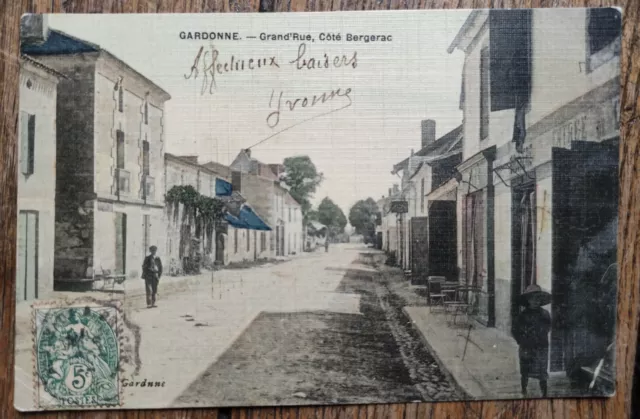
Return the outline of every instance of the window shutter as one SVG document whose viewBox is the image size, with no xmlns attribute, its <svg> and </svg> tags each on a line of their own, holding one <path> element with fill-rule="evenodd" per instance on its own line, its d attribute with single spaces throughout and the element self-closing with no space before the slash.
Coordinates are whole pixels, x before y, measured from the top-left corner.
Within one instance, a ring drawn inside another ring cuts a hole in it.
<svg viewBox="0 0 640 419">
<path fill-rule="evenodd" d="M 496 111 L 515 108 L 518 102 L 522 102 L 524 97 L 526 102 L 530 94 L 531 76 L 531 10 L 515 9 L 490 10 L 490 82 L 491 110 Z"/>
<path fill-rule="evenodd" d="M 25 174 L 29 174 L 28 170 L 29 152 L 29 115 L 25 112 L 21 112 L 20 115 L 20 167 L 21 173 Z"/>
<path fill-rule="evenodd" d="M 28 124 L 28 159 L 27 163 L 28 167 L 28 173 L 30 174 L 34 173 L 35 157 L 35 129 L 36 115 L 29 115 Z"/>
</svg>

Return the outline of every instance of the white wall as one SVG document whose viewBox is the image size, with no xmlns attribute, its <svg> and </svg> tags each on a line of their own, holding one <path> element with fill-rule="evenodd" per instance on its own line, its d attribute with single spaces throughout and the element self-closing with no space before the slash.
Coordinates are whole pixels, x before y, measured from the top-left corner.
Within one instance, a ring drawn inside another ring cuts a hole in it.
<svg viewBox="0 0 640 419">
<path fill-rule="evenodd" d="M 620 58 L 616 58 L 588 72 L 586 68 L 587 54 L 587 20 L 586 9 L 564 9 L 561 14 L 549 9 L 534 9 L 532 27 L 532 85 L 531 108 L 527 115 L 527 126 L 532 125 L 547 115 L 598 86 L 615 77 L 619 73 Z"/>
<path fill-rule="evenodd" d="M 106 205 L 102 204 L 102 208 L 97 207 L 94 214 L 95 224 L 94 228 L 96 240 L 94 242 L 94 270 L 98 275 L 101 270 L 115 271 L 116 252 L 115 243 L 116 239 L 115 212 L 125 213 L 127 217 L 126 234 L 126 264 L 125 271 L 129 279 L 140 279 L 143 260 L 149 250 L 144 245 L 143 215 L 150 215 L 150 221 L 149 246 L 154 245 L 158 247 L 158 256 L 162 259 L 167 274 L 169 262 L 166 252 L 166 227 L 164 223 L 163 208 L 154 208 L 116 203 L 112 205 Z"/>
<path fill-rule="evenodd" d="M 117 68 L 109 59 L 99 59 L 96 64 L 95 87 L 96 106 L 94 119 L 95 163 L 95 185 L 97 196 L 115 199 L 114 177 L 117 162 L 116 145 L 116 130 L 121 129 L 125 135 L 125 170 L 129 172 L 130 180 L 130 193 L 120 193 L 120 199 L 132 202 L 142 202 L 143 140 L 148 140 L 150 149 L 150 175 L 153 179 L 155 192 L 153 199 L 148 198 L 146 202 L 162 205 L 164 197 L 164 152 L 163 99 L 154 95 L 145 96 L 150 87 L 131 77 L 126 70 Z M 124 92 L 123 113 L 118 111 L 118 91 L 114 89 L 119 76 L 124 76 L 123 83 Z M 144 124 L 144 101 L 148 101 L 148 124 Z"/>
<path fill-rule="evenodd" d="M 54 244 L 55 230 L 56 150 L 56 92 L 57 78 L 32 64 L 23 61 L 20 74 L 19 106 L 20 112 L 26 112 L 35 116 L 34 174 L 24 176 L 18 164 L 18 211 L 38 211 L 38 277 L 37 298 L 41 298 L 53 291 Z M 22 135 L 20 119 L 18 119 L 18 144 Z M 18 163 L 22 155 L 21 147 L 18 147 Z M 27 87 L 28 81 L 31 87 Z M 18 263 L 23 264 L 19 259 Z"/>
<path fill-rule="evenodd" d="M 480 141 L 480 64 L 481 50 L 489 45 L 489 32 L 486 26 L 480 31 L 474 47 L 470 50 L 465 59 L 464 72 L 465 99 L 463 109 L 464 130 L 463 153 L 463 161 L 484 149 L 494 145 L 499 146 L 511 141 L 513 130 L 513 119 L 515 114 L 514 110 L 507 110 L 490 112 L 489 121 L 489 137 Z"/>
</svg>

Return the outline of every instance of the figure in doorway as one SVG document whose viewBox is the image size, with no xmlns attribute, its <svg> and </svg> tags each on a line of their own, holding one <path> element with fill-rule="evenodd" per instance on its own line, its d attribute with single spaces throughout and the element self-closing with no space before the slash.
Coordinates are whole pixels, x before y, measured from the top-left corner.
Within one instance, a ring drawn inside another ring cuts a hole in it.
<svg viewBox="0 0 640 419">
<path fill-rule="evenodd" d="M 513 335 L 519 347 L 519 355 L 522 392 L 526 398 L 529 377 L 538 379 L 543 397 L 547 397 L 547 386 L 548 374 L 547 370 L 549 358 L 549 347 L 548 336 L 551 326 L 551 318 L 549 312 L 542 307 L 551 302 L 551 295 L 543 290 L 537 285 L 529 285 L 521 296 L 520 304 L 525 306 L 524 310 L 519 314 L 514 323 Z"/>
<path fill-rule="evenodd" d="M 162 266 L 161 259 L 156 255 L 157 251 L 157 246 L 152 246 L 149 248 L 150 254 L 145 257 L 142 268 L 142 277 L 145 281 L 147 308 L 157 307 L 156 304 L 157 289 L 160 278 L 162 274 Z"/>
</svg>

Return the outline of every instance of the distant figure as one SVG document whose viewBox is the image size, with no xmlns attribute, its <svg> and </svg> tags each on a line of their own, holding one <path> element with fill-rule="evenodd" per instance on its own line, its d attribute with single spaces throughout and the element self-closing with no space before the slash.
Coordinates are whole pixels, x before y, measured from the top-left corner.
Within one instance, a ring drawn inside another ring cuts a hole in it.
<svg viewBox="0 0 640 419">
<path fill-rule="evenodd" d="M 551 302 L 551 295 L 543 290 L 537 285 L 530 285 L 520 297 L 520 303 L 526 307 L 517 317 L 514 323 L 513 335 L 519 346 L 519 352 L 521 379 L 522 393 L 526 398 L 528 381 L 530 377 L 538 379 L 543 397 L 547 397 L 547 386 L 548 374 L 547 370 L 549 355 L 548 335 L 551 327 L 551 317 L 547 310 L 541 307 Z"/>
<path fill-rule="evenodd" d="M 329 240 L 327 237 L 325 240 L 325 252 L 328 252 L 329 244 Z"/>
<path fill-rule="evenodd" d="M 149 248 L 150 254 L 145 257 L 142 268 L 142 277 L 145 281 L 147 308 L 157 307 L 155 303 L 156 299 L 157 289 L 159 280 L 162 274 L 162 264 L 160 258 L 156 255 L 157 249 L 156 245 Z"/>
</svg>

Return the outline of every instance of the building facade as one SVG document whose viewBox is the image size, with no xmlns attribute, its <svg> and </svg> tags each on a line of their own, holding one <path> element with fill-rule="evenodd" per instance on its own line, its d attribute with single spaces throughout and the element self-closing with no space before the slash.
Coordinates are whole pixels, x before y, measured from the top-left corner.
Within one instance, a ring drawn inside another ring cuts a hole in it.
<svg viewBox="0 0 640 419">
<path fill-rule="evenodd" d="M 272 227 L 272 231 L 267 233 L 270 251 L 272 256 L 285 256 L 295 253 L 300 253 L 304 242 L 303 234 L 301 206 L 290 196 L 289 189 L 279 178 L 279 174 L 283 172 L 283 167 L 279 164 L 264 164 L 251 156 L 251 150 L 242 150 L 231 164 L 233 190 L 238 191 L 249 198 L 256 213 Z M 291 211 L 291 222 L 289 217 Z"/>
<path fill-rule="evenodd" d="M 164 103 L 171 98 L 166 92 L 122 61 L 98 46 L 57 31 L 50 31 L 46 41 L 41 45 L 26 47 L 25 51 L 66 76 L 58 85 L 57 98 L 57 136 L 66 140 L 56 142 L 56 191 L 55 278 L 64 281 L 90 279 L 106 274 L 118 274 L 131 278 L 140 277 L 142 262 L 150 245 L 157 245 L 160 255 L 164 255 L 165 229 L 163 221 L 164 207 Z"/>
<path fill-rule="evenodd" d="M 31 300 L 43 297 L 53 290 L 55 226 L 56 162 L 56 116 L 57 84 L 64 76 L 51 68 L 27 56 L 22 56 L 20 62 L 20 93 L 18 129 L 18 209 L 16 301 Z"/>
<path fill-rule="evenodd" d="M 461 281 L 480 286 L 483 290 L 478 302 L 480 320 L 505 332 L 510 332 L 513 319 L 519 312 L 518 297 L 529 284 L 536 284 L 552 294 L 552 320 L 550 369 L 571 374 L 589 359 L 589 353 L 597 353 L 612 341 L 613 326 L 597 328 L 594 323 L 616 320 L 609 307 L 598 307 L 597 291 L 615 290 L 615 273 L 615 235 L 617 226 L 620 16 L 616 9 L 573 10 L 559 15 L 546 9 L 514 11 L 473 11 L 453 42 L 449 50 L 460 49 L 465 53 L 461 107 L 464 119 L 463 162 L 457 167 L 461 174 L 458 189 L 460 253 Z M 561 39 L 571 39 L 572 48 L 565 48 Z"/>
</svg>

